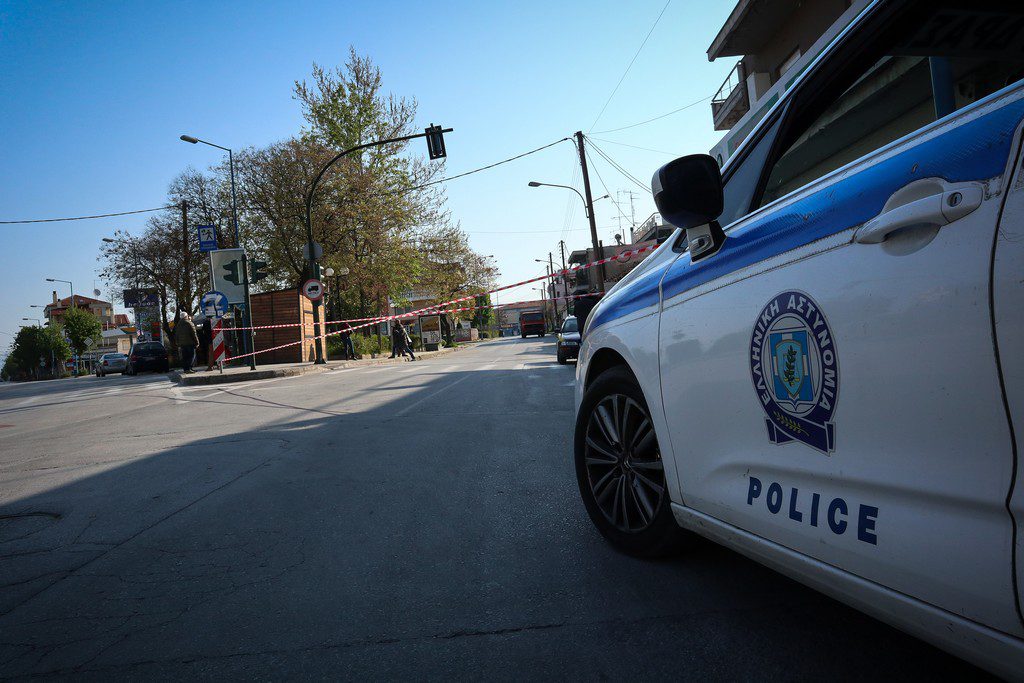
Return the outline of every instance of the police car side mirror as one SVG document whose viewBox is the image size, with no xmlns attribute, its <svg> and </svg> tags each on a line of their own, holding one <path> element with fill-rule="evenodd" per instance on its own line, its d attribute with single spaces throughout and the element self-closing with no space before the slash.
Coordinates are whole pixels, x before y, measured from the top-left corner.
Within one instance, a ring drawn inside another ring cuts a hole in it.
<svg viewBox="0 0 1024 683">
<path fill-rule="evenodd" d="M 662 167 L 655 173 L 652 182 L 652 191 L 657 208 L 666 221 L 686 230 L 692 259 L 695 261 L 713 254 L 724 244 L 725 235 L 717 221 L 723 210 L 724 201 L 722 180 L 718 164 L 710 155 L 696 154 L 678 158 Z"/>
</svg>

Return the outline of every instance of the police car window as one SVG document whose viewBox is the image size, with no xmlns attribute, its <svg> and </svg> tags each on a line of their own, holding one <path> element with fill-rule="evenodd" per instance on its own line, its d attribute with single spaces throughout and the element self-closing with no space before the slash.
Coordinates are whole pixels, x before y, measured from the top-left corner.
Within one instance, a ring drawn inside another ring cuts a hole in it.
<svg viewBox="0 0 1024 683">
<path fill-rule="evenodd" d="M 1024 5 L 1008 8 L 1006 3 L 972 2 L 941 2 L 917 3 L 898 21 L 888 25 L 869 48 L 875 53 L 865 67 L 848 69 L 833 81 L 831 90 L 841 94 L 806 106 L 818 112 L 797 128 L 787 131 L 782 154 L 772 166 L 759 205 L 770 202 L 944 116 L 1024 78 L 1024 55 L 1020 47 L 1024 39 Z"/>
</svg>

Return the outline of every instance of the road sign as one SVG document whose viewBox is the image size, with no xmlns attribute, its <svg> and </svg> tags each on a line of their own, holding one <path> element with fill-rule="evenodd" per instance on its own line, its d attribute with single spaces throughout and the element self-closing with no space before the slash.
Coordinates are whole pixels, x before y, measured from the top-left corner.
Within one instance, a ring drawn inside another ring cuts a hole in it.
<svg viewBox="0 0 1024 683">
<path fill-rule="evenodd" d="M 212 285 L 212 290 L 223 293 L 227 298 L 229 304 L 245 304 L 243 280 L 244 275 L 242 262 L 243 256 L 243 249 L 232 248 L 234 249 L 221 249 L 209 252 L 210 258 Z"/>
<path fill-rule="evenodd" d="M 305 282 L 302 287 L 302 294 L 312 301 L 318 301 L 323 297 L 324 291 L 324 287 L 321 281 L 314 279 L 310 279 Z"/>
<path fill-rule="evenodd" d="M 87 338 L 85 342 L 85 346 L 86 345 L 88 349 L 95 345 L 95 341 L 91 338 Z"/>
<path fill-rule="evenodd" d="M 124 307 L 128 308 L 151 307 L 159 306 L 159 292 L 157 288 L 136 288 L 123 290 Z"/>
<path fill-rule="evenodd" d="M 205 252 L 212 251 L 217 249 L 216 227 L 212 225 L 199 225 L 197 227 L 199 242 L 199 250 Z"/>
<path fill-rule="evenodd" d="M 204 313 L 207 317 L 214 318 L 221 318 L 226 314 L 229 305 L 227 296 L 218 291 L 211 291 L 204 294 L 201 301 L 201 306 Z"/>
<path fill-rule="evenodd" d="M 313 242 L 313 260 L 319 259 L 323 256 L 323 251 L 322 247 L 319 243 Z M 309 243 L 303 244 L 303 258 L 308 261 L 310 258 Z"/>
</svg>

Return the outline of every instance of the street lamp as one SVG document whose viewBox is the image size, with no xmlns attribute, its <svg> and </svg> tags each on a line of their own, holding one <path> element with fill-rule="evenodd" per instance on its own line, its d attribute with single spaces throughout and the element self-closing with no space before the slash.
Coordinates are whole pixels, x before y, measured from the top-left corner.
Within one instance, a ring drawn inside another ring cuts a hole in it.
<svg viewBox="0 0 1024 683">
<path fill-rule="evenodd" d="M 40 319 L 33 318 L 27 317 L 23 317 L 22 320 L 25 321 L 30 321 L 34 320 L 36 322 L 37 326 L 42 327 L 42 324 Z"/>
<path fill-rule="evenodd" d="M 229 167 L 232 202 L 233 241 L 236 248 L 241 248 L 239 237 L 237 215 L 237 207 L 235 181 L 233 166 L 233 151 L 229 148 L 218 145 L 192 136 L 182 134 L 178 139 L 191 144 L 201 143 L 228 152 L 229 156 Z M 251 311 L 249 285 L 250 285 L 247 261 L 244 250 L 242 256 L 242 270 L 245 304 L 244 326 L 251 329 Z M 256 367 L 254 348 L 253 330 L 249 329 L 244 337 L 247 345 L 246 352 L 249 353 L 250 369 L 255 371 Z"/>
<path fill-rule="evenodd" d="M 546 183 L 535 181 L 529 181 L 528 186 L 533 188 L 547 186 L 568 189 L 573 191 L 579 196 L 584 205 L 586 216 L 589 220 L 591 232 L 592 244 L 596 260 L 604 259 L 603 249 L 600 250 L 596 229 L 596 224 L 593 209 L 593 203 L 610 196 L 607 194 L 597 198 L 588 203 L 586 199 L 576 188 L 566 185 Z M 598 266 L 600 282 L 597 290 L 603 292 L 605 277 L 604 264 Z M 586 186 L 587 192 L 590 194 L 589 185 Z"/>
<path fill-rule="evenodd" d="M 76 307 L 75 304 L 73 285 L 72 281 L 53 278 L 46 278 L 46 281 L 51 282 L 60 282 L 69 284 L 71 293 L 71 304 L 72 308 Z"/>
</svg>

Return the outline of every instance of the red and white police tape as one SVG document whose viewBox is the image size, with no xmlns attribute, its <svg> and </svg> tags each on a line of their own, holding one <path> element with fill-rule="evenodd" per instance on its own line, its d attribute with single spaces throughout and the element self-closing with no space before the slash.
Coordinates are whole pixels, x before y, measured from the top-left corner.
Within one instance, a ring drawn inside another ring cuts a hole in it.
<svg viewBox="0 0 1024 683">
<path fill-rule="evenodd" d="M 650 245 L 619 253 L 615 256 L 580 265 L 495 288 L 485 292 L 479 292 L 409 312 L 394 315 L 380 316 L 358 325 L 350 326 L 346 329 L 322 333 L 319 338 L 337 335 L 343 332 L 350 332 L 384 322 L 388 322 L 392 320 L 417 316 L 425 313 L 440 312 L 450 305 L 460 303 L 483 296 L 511 289 L 536 282 L 574 273 L 614 261 L 622 262 L 628 260 L 634 256 L 657 249 L 657 245 Z M 306 343 L 307 339 L 300 340 L 227 358 L 226 361 L 238 359 Z M 281 325 L 283 326 L 296 326 L 300 324 Z M 335 321 L 336 324 L 345 321 Z M 324 325 L 332 323 L 321 323 Z"/>
</svg>

